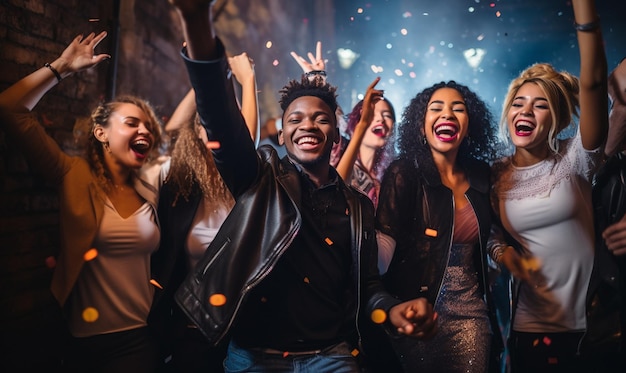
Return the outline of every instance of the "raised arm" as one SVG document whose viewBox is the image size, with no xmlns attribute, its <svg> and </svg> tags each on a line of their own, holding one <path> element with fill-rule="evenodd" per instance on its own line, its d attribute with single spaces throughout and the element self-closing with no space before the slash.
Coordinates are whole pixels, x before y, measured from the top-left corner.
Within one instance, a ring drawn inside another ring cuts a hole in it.
<svg viewBox="0 0 626 373">
<path fill-rule="evenodd" d="M 350 182 L 355 161 L 356 161 L 363 138 L 374 116 L 375 103 L 382 99 L 384 91 L 375 89 L 375 87 L 380 80 L 379 76 L 368 86 L 363 103 L 361 117 L 354 130 L 354 132 L 345 151 L 341 157 L 339 163 L 336 168 L 340 176 L 348 183 Z"/>
<path fill-rule="evenodd" d="M 232 79 L 228 73 L 229 67 L 224 47 L 214 32 L 211 13 L 213 0 L 169 0 L 175 7 L 180 17 L 186 49 L 183 57 L 196 98 L 196 109 L 209 140 L 218 143 L 218 147 L 212 149 L 213 157 L 224 182 L 236 199 L 252 185 L 259 172 L 259 159 L 255 147 L 236 100 Z"/>
<path fill-rule="evenodd" d="M 599 17 L 596 11 L 594 0 L 572 0 L 575 19 L 580 56 L 580 92 L 579 96 L 580 104 L 580 127 L 582 143 L 585 148 L 590 150 L 600 147 L 605 141 L 608 128 L 608 113 L 607 108 L 608 104 L 607 89 L 607 63 L 603 43 Z"/>
<path fill-rule="evenodd" d="M 229 64 L 234 75 L 237 81 L 242 87 L 241 111 L 251 136 L 257 145 L 260 137 L 260 130 L 257 88 L 253 63 L 245 51 L 243 53 L 229 58 Z"/>
<path fill-rule="evenodd" d="M 185 124 L 193 121 L 196 114 L 195 93 L 193 89 L 190 89 L 184 97 L 179 103 L 172 115 L 165 125 L 164 130 L 169 133 L 170 133 L 179 129 Z"/>
<path fill-rule="evenodd" d="M 78 35 L 61 54 L 57 59 L 28 75 L 11 86 L 0 94 L 0 105 L 9 111 L 18 112 L 24 112 L 31 111 L 44 95 L 47 92 L 64 78 L 72 74 L 95 66 L 104 60 L 111 57 L 107 54 L 100 54 L 96 55 L 94 52 L 95 47 L 106 37 L 107 33 L 103 31 L 97 35 L 94 32 L 86 36 Z"/>
</svg>

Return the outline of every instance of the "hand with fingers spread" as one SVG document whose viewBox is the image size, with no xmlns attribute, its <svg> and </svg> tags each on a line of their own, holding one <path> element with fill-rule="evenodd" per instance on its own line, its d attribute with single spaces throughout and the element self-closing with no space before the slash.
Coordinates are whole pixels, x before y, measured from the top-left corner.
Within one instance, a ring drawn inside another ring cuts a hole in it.
<svg viewBox="0 0 626 373">
<path fill-rule="evenodd" d="M 405 302 L 393 307 L 389 312 L 390 322 L 397 328 L 397 332 L 403 334 L 421 339 L 428 339 L 433 337 L 437 331 L 437 313 L 433 311 L 432 305 L 424 298 L 419 298 Z"/>
<path fill-rule="evenodd" d="M 57 59 L 56 69 L 64 76 L 90 68 L 111 57 L 109 54 L 95 54 L 95 48 L 107 35 L 107 31 L 103 31 L 96 35 L 93 32 L 86 36 L 80 35 L 76 36 L 66 49 L 62 52 L 61 56 Z"/>
<path fill-rule="evenodd" d="M 325 71 L 325 61 L 322 55 L 322 45 L 319 40 L 316 44 L 316 54 L 314 55 L 310 52 L 306 53 L 310 61 L 308 61 L 293 51 L 290 54 L 299 65 L 302 69 L 305 74 L 312 71 Z"/>
</svg>

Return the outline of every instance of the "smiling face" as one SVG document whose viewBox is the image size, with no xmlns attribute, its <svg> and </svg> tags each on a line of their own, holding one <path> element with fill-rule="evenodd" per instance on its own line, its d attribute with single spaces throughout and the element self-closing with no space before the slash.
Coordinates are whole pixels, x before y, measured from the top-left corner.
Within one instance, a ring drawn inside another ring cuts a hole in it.
<svg viewBox="0 0 626 373">
<path fill-rule="evenodd" d="M 362 142 L 362 146 L 370 147 L 376 150 L 380 149 L 384 147 L 391 133 L 395 121 L 392 108 L 386 100 L 381 100 L 376 103 L 374 109 L 374 117 L 363 138 Z"/>
<path fill-rule="evenodd" d="M 130 103 L 120 103 L 115 107 L 108 120 L 106 126 L 97 125 L 94 129 L 94 135 L 102 144 L 108 144 L 108 151 L 105 146 L 104 154 L 106 162 L 111 166 L 116 165 L 125 168 L 140 168 L 144 163 L 154 144 L 154 137 L 149 129 L 153 128 L 155 124 L 151 123 L 150 118 L 140 107 Z"/>
<path fill-rule="evenodd" d="M 429 100 L 425 116 L 424 129 L 424 134 L 433 153 L 456 154 L 461 143 L 468 133 L 469 118 L 465 101 L 460 92 L 452 88 L 442 88 L 435 91 Z"/>
<path fill-rule="evenodd" d="M 523 149 L 532 153 L 545 153 L 548 148 L 548 137 L 552 123 L 552 118 L 549 104 L 546 96 L 538 85 L 534 83 L 525 83 L 519 89 L 507 113 L 507 123 L 512 143 L 515 145 L 516 149 Z"/>
<path fill-rule="evenodd" d="M 305 170 L 312 171 L 318 169 L 323 170 L 329 167 L 330 154 L 333 143 L 338 141 L 339 137 L 335 114 L 325 102 L 318 97 L 310 96 L 302 96 L 292 101 L 284 112 L 282 130 L 279 131 L 279 143 L 285 147 L 290 159 L 302 166 Z"/>
</svg>

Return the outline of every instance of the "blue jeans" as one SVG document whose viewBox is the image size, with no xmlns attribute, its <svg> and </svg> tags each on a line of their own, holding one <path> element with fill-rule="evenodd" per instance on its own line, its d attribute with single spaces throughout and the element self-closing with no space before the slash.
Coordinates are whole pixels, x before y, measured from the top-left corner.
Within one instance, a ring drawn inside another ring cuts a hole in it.
<svg viewBox="0 0 626 373">
<path fill-rule="evenodd" d="M 360 372 L 357 360 L 352 354 L 352 350 L 348 343 L 344 342 L 325 350 L 314 353 L 306 354 L 287 354 L 287 356 L 278 352 L 270 352 L 260 349 L 246 349 L 239 347 L 235 342 L 231 341 L 228 348 L 227 356 L 224 363 L 225 373 L 248 372 L 282 372 L 305 373 L 319 373 L 324 372 L 343 373 Z"/>
</svg>

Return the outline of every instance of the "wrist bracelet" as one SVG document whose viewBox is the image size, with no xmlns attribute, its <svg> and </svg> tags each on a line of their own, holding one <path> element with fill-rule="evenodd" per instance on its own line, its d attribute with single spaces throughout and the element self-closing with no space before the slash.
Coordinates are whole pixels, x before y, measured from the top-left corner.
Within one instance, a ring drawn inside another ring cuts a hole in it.
<svg viewBox="0 0 626 373">
<path fill-rule="evenodd" d="M 305 75 L 307 77 L 309 77 L 313 75 L 320 75 L 324 77 L 326 77 L 326 71 L 324 70 L 311 70 L 313 71 L 306 72 Z"/>
<path fill-rule="evenodd" d="M 577 31 L 584 32 L 588 32 L 593 31 L 599 28 L 600 26 L 600 20 L 598 17 L 597 19 L 589 23 L 582 24 L 574 23 L 574 27 Z"/>
<path fill-rule="evenodd" d="M 45 63 L 44 66 L 52 71 L 52 72 L 55 76 L 57 78 L 58 82 L 61 82 L 62 78 L 62 77 L 58 71 L 51 65 L 49 63 Z"/>
</svg>

